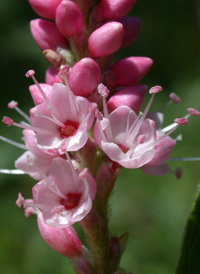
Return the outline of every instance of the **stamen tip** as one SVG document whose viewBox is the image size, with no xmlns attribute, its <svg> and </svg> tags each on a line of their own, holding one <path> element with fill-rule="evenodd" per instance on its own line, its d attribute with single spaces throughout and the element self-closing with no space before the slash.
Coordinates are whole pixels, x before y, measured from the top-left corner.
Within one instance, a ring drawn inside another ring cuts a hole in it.
<svg viewBox="0 0 200 274">
<path fill-rule="evenodd" d="M 170 93 L 169 96 L 172 102 L 177 103 L 181 102 L 180 101 L 180 97 L 175 94 L 176 93 Z"/>
<path fill-rule="evenodd" d="M 17 107 L 18 106 L 18 102 L 17 102 L 13 100 L 12 101 L 8 103 L 8 108 L 13 109 Z"/>
<path fill-rule="evenodd" d="M 98 85 L 98 92 L 101 96 L 106 98 L 109 94 L 109 91 L 107 87 L 101 83 L 101 84 Z"/>
<path fill-rule="evenodd" d="M 34 70 L 28 70 L 25 75 L 28 79 L 29 78 L 33 76 L 34 76 L 35 72 Z"/>
<path fill-rule="evenodd" d="M 180 168 L 177 168 L 175 171 L 175 175 L 177 179 L 180 179 L 182 176 L 183 171 L 182 168 L 178 167 Z"/>
<path fill-rule="evenodd" d="M 184 118 L 177 118 L 173 121 L 176 123 L 180 126 L 180 125 L 184 125 L 188 123 L 188 119 Z"/>
<path fill-rule="evenodd" d="M 24 199 L 21 193 L 18 193 L 18 198 L 16 202 L 16 204 L 19 208 L 20 207 L 24 205 Z"/>
<path fill-rule="evenodd" d="M 12 126 L 14 124 L 12 119 L 6 116 L 4 116 L 2 120 L 3 123 L 9 126 Z"/>
<path fill-rule="evenodd" d="M 58 75 L 60 76 L 64 75 L 68 75 L 70 70 L 70 66 L 69 65 L 65 65 L 59 72 Z"/>
<path fill-rule="evenodd" d="M 196 116 L 200 116 L 200 112 L 197 110 L 193 108 L 188 108 L 188 113 L 191 115 Z"/>
<path fill-rule="evenodd" d="M 149 90 L 150 95 L 151 94 L 157 93 L 161 91 L 162 91 L 162 87 L 158 85 L 154 86 Z"/>
<path fill-rule="evenodd" d="M 103 116 L 102 115 L 98 109 L 96 109 L 95 112 L 95 117 L 96 119 L 101 121 L 102 119 L 103 121 Z"/>
</svg>

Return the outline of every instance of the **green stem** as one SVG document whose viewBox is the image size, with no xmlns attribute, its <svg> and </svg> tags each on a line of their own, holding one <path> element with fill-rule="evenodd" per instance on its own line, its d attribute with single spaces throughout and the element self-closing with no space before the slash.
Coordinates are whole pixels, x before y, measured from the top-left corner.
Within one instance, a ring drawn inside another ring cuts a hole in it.
<svg viewBox="0 0 200 274">
<path fill-rule="evenodd" d="M 199 187 L 197 194 L 193 207 L 186 224 L 180 256 L 176 271 L 176 274 L 195 274 L 200 273 L 200 189 Z"/>
</svg>

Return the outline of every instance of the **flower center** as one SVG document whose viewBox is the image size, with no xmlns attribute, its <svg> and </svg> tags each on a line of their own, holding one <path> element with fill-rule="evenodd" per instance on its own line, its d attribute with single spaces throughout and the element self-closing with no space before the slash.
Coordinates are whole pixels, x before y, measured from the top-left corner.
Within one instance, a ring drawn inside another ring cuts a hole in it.
<svg viewBox="0 0 200 274">
<path fill-rule="evenodd" d="M 126 153 L 129 149 L 130 148 L 127 148 L 121 144 L 118 144 L 119 148 L 123 151 L 122 152 Z"/>
<path fill-rule="evenodd" d="M 79 203 L 81 196 L 81 194 L 79 193 L 69 193 L 66 195 L 66 199 L 63 199 L 63 197 L 60 201 L 61 205 L 63 205 L 67 211 L 68 210 L 75 208 Z"/>
<path fill-rule="evenodd" d="M 58 130 L 60 134 L 61 138 L 65 138 L 71 136 L 75 134 L 78 128 L 79 124 L 78 122 L 68 120 L 64 123 L 65 127 L 58 127 Z"/>
</svg>

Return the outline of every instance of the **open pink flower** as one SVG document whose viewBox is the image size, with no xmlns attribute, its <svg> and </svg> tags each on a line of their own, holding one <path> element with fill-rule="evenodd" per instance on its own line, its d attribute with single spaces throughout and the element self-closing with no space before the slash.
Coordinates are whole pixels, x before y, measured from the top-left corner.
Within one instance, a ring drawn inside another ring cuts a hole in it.
<svg viewBox="0 0 200 274">
<path fill-rule="evenodd" d="M 94 199 L 96 192 L 96 184 L 94 179 L 90 173 L 86 170 L 75 170 L 71 163 L 61 158 L 56 158 L 52 160 L 52 162 L 48 177 L 35 185 L 33 189 L 33 195 L 34 205 L 23 205 L 26 206 L 33 206 L 39 209 L 42 214 L 44 222 L 50 226 L 60 228 L 69 226 L 76 222 L 82 220 L 89 212 L 92 206 L 92 200 Z"/>
<path fill-rule="evenodd" d="M 89 102 L 86 98 L 75 96 L 72 92 L 67 86 L 60 83 L 55 83 L 51 94 L 49 98 L 45 98 L 45 102 L 35 107 L 30 111 L 31 115 L 31 123 L 33 130 L 36 134 L 36 139 L 38 147 L 43 150 L 58 149 L 60 154 L 64 154 L 65 150 L 70 151 L 76 151 L 84 146 L 87 141 L 88 137 L 88 131 L 93 123 L 94 115 L 94 104 Z"/>
<path fill-rule="evenodd" d="M 107 116 L 109 117 L 98 120 L 95 125 L 94 134 L 95 139 L 97 143 L 100 147 L 108 156 L 112 160 L 119 163 L 122 166 L 128 168 L 137 168 L 142 166 L 150 161 L 153 157 L 155 151 L 154 148 L 154 143 L 156 136 L 155 125 L 154 121 L 149 119 L 139 120 L 137 116 L 133 110 L 126 106 L 120 106 Z"/>
<path fill-rule="evenodd" d="M 35 134 L 33 131 L 25 129 L 23 132 L 25 142 L 27 149 L 29 150 L 24 153 L 16 160 L 15 164 L 16 168 L 17 168 L 24 171 L 24 172 L 28 174 L 32 177 L 37 180 L 39 180 L 43 179 L 43 174 L 47 175 L 51 164 L 52 159 L 59 156 L 58 152 L 54 151 L 49 151 L 52 153 L 46 153 L 39 149 L 36 144 L 35 138 Z M 31 164 L 30 162 L 31 159 Z"/>
</svg>

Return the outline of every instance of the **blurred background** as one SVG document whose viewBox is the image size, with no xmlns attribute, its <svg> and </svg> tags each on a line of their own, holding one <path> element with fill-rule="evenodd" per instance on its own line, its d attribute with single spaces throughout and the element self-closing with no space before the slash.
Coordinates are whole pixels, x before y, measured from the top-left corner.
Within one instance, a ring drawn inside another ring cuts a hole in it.
<svg viewBox="0 0 200 274">
<path fill-rule="evenodd" d="M 120 265 L 135 274 L 170 274 L 174 272 L 179 253 L 184 226 L 192 204 L 200 177 L 200 162 L 170 162 L 170 166 L 173 171 L 179 166 L 183 168 L 183 177 L 178 181 L 173 173 L 158 177 L 150 177 L 138 170 L 122 170 L 117 182 L 111 202 L 112 214 L 110 225 L 111 231 L 118 236 L 129 231 L 130 236 L 127 248 Z M 175 118 L 185 116 L 187 107 L 200 108 L 200 0 L 138 0 L 131 13 L 134 16 L 140 17 L 142 21 L 142 29 L 137 39 L 133 45 L 121 50 L 116 59 L 131 55 L 152 57 L 154 64 L 151 70 L 142 82 L 150 86 L 158 84 L 163 86 L 163 92 L 157 95 L 151 110 L 157 110 L 168 101 L 169 92 L 176 92 L 181 98 L 181 103 L 177 105 L 170 105 L 165 111 L 165 125 L 171 123 Z M 68 260 L 50 249 L 39 234 L 35 217 L 25 218 L 23 210 L 14 205 L 19 191 L 27 198 L 31 198 L 31 189 L 35 182 L 26 175 L 16 176 L 0 174 L 0 267 L 1 273 L 8 274 L 65 273 L 72 274 Z M 26 0 L 0 0 L 0 51 L 1 69 L 0 80 L 1 86 L 0 99 L 1 105 L 0 112 L 1 118 L 5 115 L 13 117 L 19 121 L 20 117 L 7 108 L 7 103 L 13 99 L 19 102 L 19 106 L 27 113 L 32 104 L 29 94 L 28 87 L 33 82 L 23 76 L 28 69 L 35 69 L 38 81 L 43 83 L 45 70 L 48 66 L 41 53 L 32 38 L 29 29 L 29 21 L 38 17 L 31 9 Z M 181 157 L 200 156 L 200 126 L 199 119 L 191 117 L 188 125 L 177 130 L 173 136 L 183 133 L 183 141 L 178 143 L 172 155 L 174 157 Z M 14 162 L 22 153 L 21 149 L 14 148 L 5 143 L 0 142 L 0 168 L 14 168 Z M 21 137 L 21 129 L 9 128 L 2 124 L 0 128 L 0 135 L 19 141 Z"/>
</svg>

